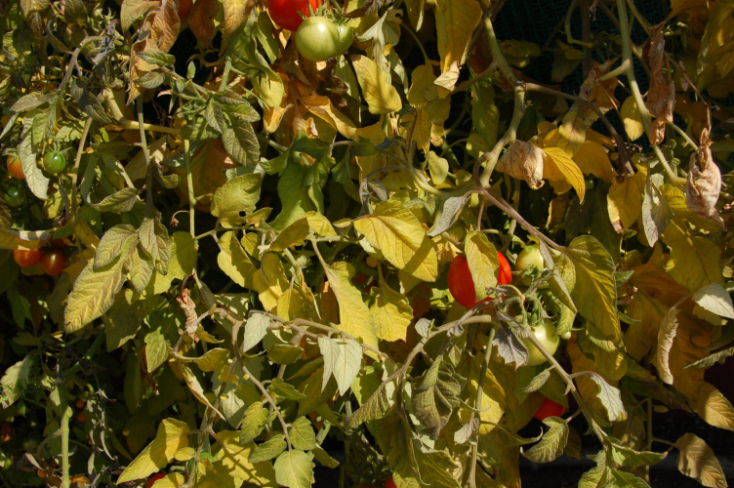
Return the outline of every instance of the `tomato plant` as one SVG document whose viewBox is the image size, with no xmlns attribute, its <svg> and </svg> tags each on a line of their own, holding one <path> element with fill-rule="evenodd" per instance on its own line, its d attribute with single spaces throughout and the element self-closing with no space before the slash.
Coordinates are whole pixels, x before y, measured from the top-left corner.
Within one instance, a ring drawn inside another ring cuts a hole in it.
<svg viewBox="0 0 734 488">
<path fill-rule="evenodd" d="M 549 417 L 559 417 L 563 415 L 566 411 L 566 407 L 554 401 L 547 397 L 545 397 L 542 404 L 534 414 L 534 418 L 542 421 L 543 420 Z"/>
<path fill-rule="evenodd" d="M 544 320 L 543 324 L 533 327 L 533 333 L 535 337 L 540 343 L 550 354 L 554 354 L 558 347 L 560 339 L 553 324 L 548 320 Z M 527 338 L 522 338 L 522 341 L 528 351 L 528 359 L 526 363 L 527 366 L 536 366 L 545 363 L 547 360 L 541 351 Z"/>
<path fill-rule="evenodd" d="M 14 251 L 14 260 L 20 267 L 25 268 L 31 267 L 37 264 L 41 259 L 42 253 L 40 250 L 34 249 L 28 250 L 18 249 Z"/>
<path fill-rule="evenodd" d="M 13 156 L 8 156 L 6 163 L 7 168 L 9 173 L 14 177 L 18 179 L 24 180 L 25 176 L 22 169 L 22 165 L 19 157 Z"/>
<path fill-rule="evenodd" d="M 65 253 L 60 250 L 54 250 L 43 253 L 40 260 L 41 267 L 46 274 L 50 276 L 57 276 L 61 274 L 66 266 L 67 260 Z"/>
<path fill-rule="evenodd" d="M 51 151 L 46 153 L 44 157 L 44 163 L 46 171 L 54 175 L 57 175 L 61 173 L 65 170 L 67 163 L 65 156 L 61 152 L 57 151 Z"/>
<path fill-rule="evenodd" d="M 287 0 L 72 0 L 41 2 L 4 1 L 0 139 L 8 170 L 0 176 L 0 423 L 0 469 L 6 486 L 141 486 L 168 473 L 159 486 L 320 486 L 321 474 L 330 469 L 343 487 L 404 485 L 444 488 L 522 485 L 522 457 L 547 464 L 582 445 L 594 464 L 581 485 L 649 487 L 649 466 L 673 449 L 682 473 L 708 485 L 724 486 L 726 475 L 712 452 L 725 443 L 700 426 L 730 435 L 734 408 L 715 372 L 734 358 L 734 167 L 728 163 L 734 137 L 734 28 L 729 1 L 610 0 L 599 2 L 543 2 L 544 9 L 523 9 L 527 2 Z M 552 425 L 533 446 L 519 446 L 533 414 Z M 673 438 L 663 424 L 680 412 L 701 418 Z M 578 411 L 570 417 L 548 402 L 572 390 Z M 527 242 L 513 267 L 497 249 L 515 249 Z M 569 18 L 585 29 L 554 29 Z M 538 254 L 541 241 L 553 255 L 553 264 Z"/>
<path fill-rule="evenodd" d="M 538 245 L 527 245 L 518 255 L 515 265 L 515 269 L 521 273 L 533 266 L 539 271 L 542 271 L 545 267 L 545 262 L 542 256 Z M 532 278 L 528 276 L 522 277 L 522 283 L 528 286 L 532 283 Z"/>
<path fill-rule="evenodd" d="M 309 5 L 313 11 L 316 11 L 320 4 L 320 0 L 268 0 L 268 12 L 273 21 L 279 26 L 290 31 L 296 31 L 302 23 L 303 19 L 300 14 L 309 17 Z"/>
<path fill-rule="evenodd" d="M 469 267 L 467 259 L 464 255 L 459 255 L 451 263 L 448 274 L 448 279 L 449 289 L 454 299 L 466 308 L 472 308 L 480 303 L 492 300 L 492 298 L 488 297 L 477 303 L 476 298 L 474 283 Z M 509 262 L 503 254 L 497 252 L 497 258 L 500 264 L 498 272 L 498 285 L 504 285 L 511 283 L 512 279 L 512 274 Z"/>
<path fill-rule="evenodd" d="M 338 54 L 339 50 L 342 46 L 342 41 L 339 29 L 331 20 L 325 17 L 313 16 L 303 21 L 296 34 L 296 45 L 301 56 L 310 61 L 316 62 L 328 59 Z"/>
</svg>

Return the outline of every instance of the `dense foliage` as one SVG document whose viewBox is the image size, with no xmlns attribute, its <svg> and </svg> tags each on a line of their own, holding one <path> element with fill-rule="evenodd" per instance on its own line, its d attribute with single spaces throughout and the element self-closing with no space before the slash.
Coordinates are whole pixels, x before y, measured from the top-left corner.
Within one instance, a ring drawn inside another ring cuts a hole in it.
<svg viewBox="0 0 734 488">
<path fill-rule="evenodd" d="M 325 5 L 305 0 L 58 0 L 4 0 L 1 5 L 0 100 L 4 106 L 0 139 L 7 168 L 0 176 L 0 338 L 1 389 L 0 478 L 5 486 L 272 487 L 311 487 L 316 465 L 340 471 L 340 486 L 463 487 L 521 486 L 520 455 L 539 464 L 596 451 L 580 487 L 648 487 L 648 467 L 672 454 L 681 472 L 708 487 L 727 487 L 721 466 L 706 441 L 691 433 L 674 440 L 652 437 L 657 413 L 681 409 L 720 429 L 734 430 L 734 407 L 706 377 L 706 369 L 734 354 L 732 199 L 730 166 L 732 115 L 722 102 L 734 85 L 734 1 L 671 0 L 669 17 L 651 26 L 630 0 L 576 0 L 545 46 L 514 39 L 497 40 L 493 26 L 504 0 L 334 0 Z M 532 81 L 527 69 L 552 52 L 550 79 Z M 584 82 L 573 94 L 556 84 L 581 71 Z M 597 15 L 616 26 L 609 31 L 588 28 Z M 346 456 L 341 465 L 324 447 L 341 445 Z M 582 34 L 574 37 L 573 18 L 581 18 Z M 633 43 L 633 27 L 644 37 Z"/>
</svg>

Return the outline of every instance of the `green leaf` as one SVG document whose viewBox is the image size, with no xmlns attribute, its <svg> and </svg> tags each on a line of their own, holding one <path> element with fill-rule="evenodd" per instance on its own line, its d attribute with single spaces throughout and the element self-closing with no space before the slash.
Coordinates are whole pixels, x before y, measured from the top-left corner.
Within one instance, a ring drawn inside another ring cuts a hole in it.
<svg viewBox="0 0 734 488">
<path fill-rule="evenodd" d="M 189 426 L 184 422 L 171 418 L 164 420 L 159 424 L 156 436 L 153 442 L 146 447 L 127 467 L 118 478 L 116 484 L 120 484 L 147 477 L 164 468 L 172 461 L 176 452 L 188 446 L 188 438 Z"/>
<path fill-rule="evenodd" d="M 679 226 L 677 221 L 673 221 L 668 226 L 662 236 L 663 240 L 671 249 L 670 256 L 665 265 L 665 270 L 680 284 L 686 287 L 690 292 L 694 293 L 704 286 L 710 283 L 724 284 L 719 261 L 719 257 L 721 250 L 719 244 L 709 239 L 697 236 L 689 237 L 684 229 Z"/>
<path fill-rule="evenodd" d="M 333 366 L 333 373 L 338 385 L 340 395 L 345 395 L 350 388 L 353 381 L 359 372 L 362 362 L 362 349 L 359 343 L 351 339 L 333 341 L 335 345 L 335 349 L 338 353 L 334 359 Z"/>
<path fill-rule="evenodd" d="M 594 337 L 599 338 L 597 344 L 606 351 L 614 351 L 621 340 L 621 332 L 616 305 L 617 295 L 614 274 L 615 266 L 609 254 L 599 242 L 591 236 L 583 235 L 574 239 L 569 246 L 567 255 L 575 267 L 576 283 L 571 293 L 573 300 L 582 316 L 588 320 Z"/>
<path fill-rule="evenodd" d="M 24 133 L 18 148 L 18 155 L 21 161 L 22 170 L 28 187 L 35 196 L 42 200 L 46 200 L 50 181 L 36 165 L 37 153 L 37 149 L 32 140 L 31 131 L 24 128 Z"/>
<path fill-rule="evenodd" d="M 569 430 L 567 423 L 562 419 L 557 417 L 550 417 L 543 420 L 548 429 L 543 437 L 538 443 L 528 450 L 522 453 L 525 457 L 536 463 L 545 463 L 552 462 L 563 454 L 566 444 L 568 440 Z"/>
<path fill-rule="evenodd" d="M 377 205 L 373 213 L 354 220 L 354 226 L 367 240 L 375 249 L 379 249 L 390 263 L 409 274 L 421 280 L 430 282 L 435 281 L 438 275 L 438 264 L 436 252 L 431 241 L 428 237 L 420 222 L 411 211 L 395 201 L 387 201 Z"/>
<path fill-rule="evenodd" d="M 101 316 L 111 307 L 117 294 L 121 289 L 125 280 L 124 269 L 126 259 L 122 259 L 98 270 L 94 270 L 94 259 L 90 261 L 75 281 L 73 289 L 69 296 L 64 315 L 64 327 L 67 332 L 77 331 L 93 320 Z"/>
<path fill-rule="evenodd" d="M 245 324 L 245 330 L 243 343 L 241 348 L 242 352 L 246 352 L 250 350 L 260 343 L 267 333 L 268 328 L 271 324 L 271 319 L 267 315 L 258 313 L 253 313 L 248 319 Z"/>
<path fill-rule="evenodd" d="M 307 395 L 299 391 L 293 386 L 280 378 L 274 378 L 268 388 L 269 391 L 274 394 L 290 400 L 298 401 L 307 398 Z"/>
<path fill-rule="evenodd" d="M 734 306 L 731 297 L 721 284 L 715 283 L 710 283 L 702 287 L 694 293 L 692 299 L 701 307 L 720 316 L 727 318 L 734 319 Z"/>
<path fill-rule="evenodd" d="M 222 135 L 222 141 L 226 151 L 235 161 L 243 165 L 254 165 L 260 162 L 260 151 L 259 142 L 250 122 L 234 115 L 230 119 L 230 125 L 224 128 Z"/>
<path fill-rule="evenodd" d="M 331 469 L 336 469 L 340 464 L 337 460 L 331 457 L 325 450 L 320 447 L 316 447 L 313 451 L 314 456 L 316 461 L 318 461 L 321 465 Z"/>
<path fill-rule="evenodd" d="M 264 408 L 262 402 L 256 401 L 249 406 L 246 411 L 242 422 L 239 440 L 240 444 L 245 444 L 257 438 L 262 432 L 265 426 L 268 415 L 268 410 Z"/>
<path fill-rule="evenodd" d="M 379 281 L 379 292 L 370 310 L 374 318 L 377 331 L 377 335 L 379 339 L 392 342 L 401 340 L 405 342 L 408 329 L 413 320 L 413 310 L 406 295 L 393 290 L 382 277 Z"/>
<path fill-rule="evenodd" d="M 611 449 L 612 457 L 615 463 L 623 467 L 629 468 L 633 468 L 641 466 L 651 466 L 661 461 L 667 456 L 667 452 L 659 453 L 648 451 L 636 451 L 623 445 L 619 440 L 612 437 L 606 437 Z"/>
<path fill-rule="evenodd" d="M 166 79 L 165 74 L 157 71 L 151 71 L 146 73 L 142 76 L 138 78 L 134 79 L 134 83 L 139 86 L 146 89 L 154 89 L 163 84 Z"/>
<path fill-rule="evenodd" d="M 433 227 L 428 231 L 427 236 L 434 237 L 440 235 L 451 227 L 455 222 L 458 216 L 461 212 L 468 199 L 466 195 L 459 197 L 450 197 L 443 203 L 442 210 L 439 217 L 435 221 Z"/>
<path fill-rule="evenodd" d="M 277 459 L 274 465 L 276 477 L 276 481 L 280 484 L 289 488 L 310 488 L 315 481 L 314 474 L 313 454 L 298 450 L 291 451 L 282 453 Z"/>
<path fill-rule="evenodd" d="M 173 66 L 176 60 L 174 56 L 155 49 L 147 49 L 136 54 L 139 56 L 139 57 L 148 63 L 160 66 Z"/>
<path fill-rule="evenodd" d="M 610 385 L 602 376 L 597 373 L 591 372 L 587 373 L 590 377 L 599 387 L 599 391 L 597 396 L 607 411 L 609 420 L 613 422 L 626 419 L 627 415 L 622 401 L 621 394 L 619 389 Z"/>
<path fill-rule="evenodd" d="M 507 364 L 515 363 L 515 370 L 526 364 L 529 356 L 527 348 L 519 338 L 515 334 L 509 326 L 507 327 L 501 327 L 497 328 L 492 344 L 496 346 L 499 354 Z"/>
<path fill-rule="evenodd" d="M 243 224 L 244 216 L 240 214 L 243 212 L 252 212 L 260 198 L 261 182 L 260 174 L 253 173 L 240 176 L 228 181 L 216 190 L 211 205 L 211 211 L 212 215 L 219 218 L 220 225 L 227 227 L 232 227 Z"/>
<path fill-rule="evenodd" d="M 132 253 L 129 268 L 129 278 L 134 290 L 138 293 L 143 293 L 152 277 L 154 269 L 154 264 L 152 259 L 144 252 L 139 244 Z"/>
<path fill-rule="evenodd" d="M 543 387 L 551 375 L 552 367 L 544 370 L 533 378 L 522 390 L 522 391 L 526 393 L 530 393 L 538 390 Z"/>
<path fill-rule="evenodd" d="M 316 436 L 310 420 L 306 417 L 300 417 L 289 427 L 288 431 L 290 439 L 294 448 L 309 451 L 314 449 L 317 447 Z"/>
<path fill-rule="evenodd" d="M 30 111 L 37 108 L 53 99 L 56 95 L 56 93 L 43 93 L 34 91 L 27 94 L 18 99 L 10 108 L 10 110 L 17 113 Z"/>
<path fill-rule="evenodd" d="M 257 463 L 267 461 L 278 456 L 286 449 L 287 445 L 282 435 L 276 434 L 272 438 L 260 444 L 251 452 L 248 460 L 251 463 Z"/>
<path fill-rule="evenodd" d="M 271 244 L 269 250 L 279 252 L 295 245 L 302 245 L 305 238 L 307 238 L 310 232 L 310 228 L 308 219 L 304 217 L 295 221 L 285 228 Z"/>
<path fill-rule="evenodd" d="M 230 486 L 234 479 L 244 480 L 249 485 L 272 487 L 276 486 L 274 469 L 271 463 L 267 462 L 255 463 L 249 459 L 254 451 L 254 446 L 253 442 L 239 443 L 239 433 L 235 431 L 219 431 L 216 436 L 217 442 L 214 447 L 214 459 L 221 462 L 223 479 L 226 484 L 217 483 L 214 487 Z M 201 483 L 196 486 L 205 488 Z"/>
<path fill-rule="evenodd" d="M 97 247 L 94 263 L 95 271 L 107 266 L 114 262 L 123 255 L 127 255 L 130 249 L 138 244 L 138 233 L 131 225 L 125 224 L 120 224 L 109 229 L 102 237 Z"/>
<path fill-rule="evenodd" d="M 217 263 L 220 269 L 233 281 L 244 288 L 254 289 L 253 276 L 257 269 L 248 256 L 238 240 L 235 231 L 227 231 L 219 237 L 219 243 L 220 251 L 217 257 Z"/>
<path fill-rule="evenodd" d="M 614 483 L 611 486 L 615 488 L 650 488 L 648 484 L 642 479 L 630 473 L 614 469 L 613 468 L 612 473 L 614 479 Z"/>
<path fill-rule="evenodd" d="M 454 376 L 455 374 L 453 365 L 439 356 L 427 371 L 413 382 L 413 397 L 412 402 L 414 413 L 421 423 L 427 430 L 433 439 L 437 439 L 442 428 L 447 424 L 453 409 L 459 407 L 460 401 L 461 386 Z"/>
<path fill-rule="evenodd" d="M 147 372 L 151 373 L 154 371 L 168 359 L 168 347 L 164 337 L 158 329 L 147 333 L 144 340 L 145 344 L 145 363 Z"/>
<path fill-rule="evenodd" d="M 729 357 L 734 356 L 734 346 L 718 351 L 707 356 L 684 367 L 683 369 L 687 369 L 708 368 L 712 366 L 718 362 L 723 364 L 725 359 Z"/>
<path fill-rule="evenodd" d="M 16 363 L 6 369 L 5 373 L 0 381 L 1 393 L 0 398 L 0 402 L 5 409 L 9 408 L 10 406 L 22 397 L 25 390 L 29 383 L 31 371 L 35 362 L 34 356 L 29 354 L 25 356 L 23 360 Z"/>
<path fill-rule="evenodd" d="M 340 262 L 324 266 L 325 274 L 336 296 L 339 306 L 340 323 L 338 328 L 362 340 L 367 344 L 377 348 L 378 344 L 374 318 L 364 302 L 360 291 L 352 284 L 347 267 L 347 263 Z"/>
<path fill-rule="evenodd" d="M 346 428 L 354 429 L 365 422 L 382 418 L 388 411 L 390 404 L 385 387 L 380 386 L 368 399 L 365 403 L 350 416 L 346 418 L 344 423 Z"/>
<path fill-rule="evenodd" d="M 366 56 L 356 55 L 352 55 L 352 65 L 354 69 L 365 100 L 368 104 L 370 113 L 375 114 L 385 114 L 398 111 L 402 108 L 402 104 L 399 94 L 395 88 L 390 82 L 390 75 L 379 67 L 373 60 Z"/>
</svg>

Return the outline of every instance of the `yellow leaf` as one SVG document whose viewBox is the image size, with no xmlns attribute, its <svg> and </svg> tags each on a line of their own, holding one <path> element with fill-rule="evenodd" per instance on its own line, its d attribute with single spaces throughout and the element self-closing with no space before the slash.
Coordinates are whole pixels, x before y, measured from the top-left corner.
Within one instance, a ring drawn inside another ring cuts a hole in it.
<svg viewBox="0 0 734 488">
<path fill-rule="evenodd" d="M 636 103 L 634 97 L 629 97 L 625 100 L 620 109 L 620 113 L 627 135 L 631 141 L 635 141 L 645 134 L 645 128 Z"/>
<path fill-rule="evenodd" d="M 401 206 L 397 201 L 387 201 L 377 205 L 373 213 L 354 220 L 354 226 L 367 240 L 373 247 L 380 250 L 388 261 L 398 268 L 421 280 L 430 282 L 435 281 L 438 275 L 438 266 L 437 255 L 432 243 L 420 222 L 410 210 Z"/>
<path fill-rule="evenodd" d="M 379 293 L 371 309 L 375 322 L 379 339 L 390 341 L 406 340 L 407 330 L 410 325 L 413 318 L 413 310 L 406 296 L 390 288 L 386 281 L 380 275 L 379 286 Z"/>
<path fill-rule="evenodd" d="M 665 270 L 691 292 L 695 292 L 703 286 L 712 283 L 724 284 L 723 278 L 719 262 L 721 249 L 718 244 L 706 238 L 697 236 L 689 237 L 686 232 L 674 221 L 669 224 L 662 236 L 666 245 L 671 248 L 670 256 L 665 265 Z"/>
<path fill-rule="evenodd" d="M 255 266 L 245 252 L 233 231 L 230 231 L 223 234 L 219 239 L 220 252 L 217 257 L 217 262 L 220 269 L 236 283 L 245 288 L 253 289 L 253 274 L 257 271 Z"/>
<path fill-rule="evenodd" d="M 219 27 L 222 32 L 223 37 L 228 37 L 235 32 L 244 20 L 246 16 L 245 13 L 248 2 L 241 0 L 222 0 L 222 8 L 223 10 L 222 21 Z"/>
<path fill-rule="evenodd" d="M 277 309 L 277 315 L 288 321 L 298 318 L 309 320 L 313 320 L 317 318 L 314 298 L 312 292 L 307 286 L 299 287 L 295 286 L 287 290 L 278 298 Z"/>
<path fill-rule="evenodd" d="M 587 110 L 581 111 L 575 105 L 564 117 L 561 125 L 558 130 L 559 137 L 557 146 L 565 151 L 568 156 L 572 157 L 579 152 L 586 139 L 586 133 L 587 127 L 591 125 L 592 120 L 587 120 Z"/>
<path fill-rule="evenodd" d="M 488 289 L 497 286 L 496 270 L 499 270 L 499 264 L 495 247 L 488 240 L 485 234 L 481 232 L 476 231 L 467 234 L 464 246 L 464 250 L 475 288 L 476 301 L 479 302 L 488 296 Z"/>
<path fill-rule="evenodd" d="M 186 423 L 175 419 L 164 419 L 159 425 L 155 439 L 130 463 L 117 480 L 117 484 L 123 483 L 147 477 L 152 474 L 166 467 L 173 459 L 175 454 L 178 450 L 188 446 L 188 436 L 189 428 Z"/>
<path fill-rule="evenodd" d="M 487 368 L 483 385 L 483 391 L 481 403 L 478 407 L 483 412 L 480 414 L 481 424 L 479 428 L 479 434 L 485 435 L 492 431 L 502 418 L 505 411 L 505 401 L 506 395 L 504 390 L 493 373 L 491 369 Z M 479 353 L 473 358 L 471 364 L 470 382 L 467 386 L 467 393 L 472 400 L 476 399 L 477 389 L 478 384 L 477 379 L 481 371 L 482 358 L 483 354 Z M 468 422 L 470 411 L 462 409 L 460 414 L 463 422 Z"/>
<path fill-rule="evenodd" d="M 482 18 L 482 9 L 480 3 L 476 0 L 436 0 L 434 12 L 437 32 L 439 53 L 441 60 L 440 64 L 442 73 L 449 71 L 454 63 L 463 66 L 472 34 Z"/>
<path fill-rule="evenodd" d="M 255 447 L 254 442 L 251 441 L 243 445 L 239 444 L 240 431 L 221 431 L 216 434 L 217 443 L 213 446 L 214 458 L 215 461 L 221 461 L 222 466 L 227 469 L 228 473 L 250 485 L 256 485 L 262 487 L 274 487 L 279 486 L 275 480 L 275 473 L 271 462 L 250 463 L 248 459 Z"/>
<path fill-rule="evenodd" d="M 288 287 L 288 282 L 279 255 L 275 253 L 265 253 L 262 258 L 261 264 L 261 268 L 254 273 L 253 278 L 253 289 L 259 293 L 259 298 L 266 310 L 273 312 L 277 308 L 279 298 Z"/>
<path fill-rule="evenodd" d="M 563 193 L 572 187 L 576 190 L 580 200 L 583 201 L 586 188 L 583 174 L 578 166 L 567 154 L 563 149 L 555 147 L 548 147 L 543 150 L 547 156 L 544 159 L 544 178 L 549 179 L 552 183 L 556 183 L 561 186 L 553 186 L 558 193 Z"/>
<path fill-rule="evenodd" d="M 362 89 L 364 97 L 368 104 L 370 113 L 375 114 L 385 114 L 401 110 L 402 104 L 399 94 L 395 88 L 390 82 L 390 78 L 389 74 L 379 68 L 377 64 L 368 57 L 360 55 L 352 55 L 352 61 L 359 84 Z"/>
<path fill-rule="evenodd" d="M 607 206 L 611 222 L 617 232 L 621 234 L 624 230 L 632 227 L 638 219 L 641 213 L 642 196 L 636 183 L 628 176 L 622 177 L 622 183 L 615 179 L 607 195 Z"/>
<path fill-rule="evenodd" d="M 712 426 L 732 431 L 734 431 L 734 409 L 728 399 L 714 386 L 707 382 L 703 382 L 699 391 L 695 409 L 700 417 Z"/>
<path fill-rule="evenodd" d="M 338 328 L 354 336 L 363 340 L 365 344 L 377 347 L 378 343 L 374 318 L 362 298 L 361 292 L 351 283 L 347 262 L 337 262 L 330 266 L 325 264 L 324 268 L 327 278 L 339 304 L 340 323 Z"/>
<path fill-rule="evenodd" d="M 675 447 L 679 449 L 678 468 L 681 473 L 696 480 L 703 486 L 715 488 L 725 488 L 728 486 L 725 474 L 721 466 L 712 449 L 708 446 L 704 440 L 691 433 L 686 433 L 676 441 Z"/>
<path fill-rule="evenodd" d="M 310 231 L 320 237 L 337 236 L 336 232 L 330 221 L 324 215 L 314 212 L 308 212 L 306 215 Z"/>
<path fill-rule="evenodd" d="M 595 331 L 591 334 L 595 339 L 595 344 L 607 351 L 614 352 L 621 340 L 621 332 L 617 309 L 617 295 L 614 271 L 616 267 L 608 253 L 595 237 L 583 235 L 574 239 L 568 248 L 567 256 L 574 265 L 576 277 L 576 283 L 571 292 L 571 296 L 580 313 L 589 321 L 589 327 Z"/>
<path fill-rule="evenodd" d="M 304 217 L 297 220 L 284 229 L 270 245 L 269 251 L 280 252 L 292 246 L 303 245 L 304 241 L 308 236 L 310 231 L 310 227 L 308 218 Z"/>
<path fill-rule="evenodd" d="M 276 109 L 280 106 L 285 94 L 285 87 L 280 75 L 274 72 L 270 72 L 262 75 L 251 78 L 254 90 L 260 97 L 265 104 L 272 109 Z M 238 2 L 242 2 L 242 0 L 224 0 L 224 4 Z"/>
<path fill-rule="evenodd" d="M 592 174 L 610 183 L 613 183 L 617 175 L 613 168 L 606 151 L 602 145 L 596 142 L 585 140 L 580 149 L 573 157 L 574 163 L 575 161 L 584 174 Z"/>
</svg>

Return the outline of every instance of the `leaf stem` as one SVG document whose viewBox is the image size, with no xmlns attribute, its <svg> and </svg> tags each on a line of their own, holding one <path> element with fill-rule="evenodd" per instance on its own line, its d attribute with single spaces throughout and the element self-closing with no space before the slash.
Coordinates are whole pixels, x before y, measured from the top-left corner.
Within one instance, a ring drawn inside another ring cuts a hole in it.
<svg viewBox="0 0 734 488">
<path fill-rule="evenodd" d="M 469 423 L 473 426 L 475 411 L 481 411 L 482 405 L 483 389 L 486 373 L 491 355 L 492 349 L 492 345 L 496 332 L 495 327 L 491 327 L 486 347 L 484 353 L 480 373 L 477 382 L 477 394 L 475 400 L 474 410 L 471 411 Z M 471 462 L 468 482 L 470 488 L 476 488 L 476 470 L 478 454 L 478 439 L 472 443 L 471 452 Z"/>
<path fill-rule="evenodd" d="M 82 134 L 79 142 L 73 170 L 71 177 L 72 194 L 71 195 L 71 208 L 70 213 L 72 219 L 76 220 L 77 210 L 77 193 L 78 191 L 77 186 L 79 165 L 84 151 L 84 147 L 93 121 L 91 117 L 86 120 Z"/>
<path fill-rule="evenodd" d="M 153 204 L 152 188 L 153 184 L 152 179 L 152 168 L 148 146 L 144 126 L 144 119 L 142 97 L 138 97 L 136 101 L 137 115 L 139 126 L 140 142 L 146 167 L 147 174 L 146 181 L 146 200 L 145 217 L 148 217 Z"/>
<path fill-rule="evenodd" d="M 183 140 L 184 146 L 184 157 L 185 161 L 189 203 L 189 213 L 190 233 L 193 239 L 196 239 L 195 228 L 195 205 L 196 199 L 193 184 L 193 177 L 191 169 L 190 140 L 185 139 Z"/>
<path fill-rule="evenodd" d="M 241 364 L 243 371 L 261 392 L 268 402 L 272 405 L 282 427 L 284 436 L 286 440 L 289 451 L 292 451 L 292 446 L 288 431 L 287 425 L 276 403 L 261 382 L 252 375 L 244 364 Z"/>
</svg>

